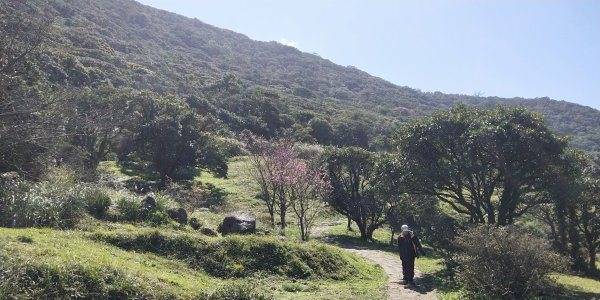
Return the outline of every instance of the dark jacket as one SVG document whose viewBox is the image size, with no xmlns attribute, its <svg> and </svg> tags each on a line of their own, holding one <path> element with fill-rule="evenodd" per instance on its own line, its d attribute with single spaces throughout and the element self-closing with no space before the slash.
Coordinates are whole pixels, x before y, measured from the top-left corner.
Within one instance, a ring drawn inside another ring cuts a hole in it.
<svg viewBox="0 0 600 300">
<path fill-rule="evenodd" d="M 406 258 L 412 258 L 419 257 L 419 253 L 426 255 L 421 245 L 417 236 L 411 231 L 409 236 L 405 237 L 401 234 L 399 235 L 398 240 L 398 249 L 401 259 Z"/>
</svg>

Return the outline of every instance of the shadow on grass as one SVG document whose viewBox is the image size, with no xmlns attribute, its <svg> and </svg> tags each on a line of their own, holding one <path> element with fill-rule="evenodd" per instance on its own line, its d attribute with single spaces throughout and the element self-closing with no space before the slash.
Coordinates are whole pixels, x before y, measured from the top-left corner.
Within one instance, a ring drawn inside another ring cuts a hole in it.
<svg viewBox="0 0 600 300">
<path fill-rule="evenodd" d="M 391 254 L 398 255 L 397 245 L 392 245 L 388 242 L 384 242 L 376 240 L 372 241 L 368 241 L 364 240 L 359 237 L 355 237 L 344 234 L 327 234 L 327 235 L 315 238 L 328 243 L 337 245 L 344 248 L 353 249 L 360 249 L 377 250 L 386 252 Z M 424 249 L 426 253 L 428 258 L 437 259 L 443 258 L 441 254 L 430 247 L 424 246 Z"/>
<path fill-rule="evenodd" d="M 428 273 L 422 275 L 422 280 L 426 286 L 430 286 L 434 288 L 441 294 L 445 294 L 458 293 L 460 290 L 460 285 L 456 282 L 455 278 L 451 275 L 449 271 L 445 269 L 439 271 Z"/>
<path fill-rule="evenodd" d="M 151 163 L 126 161 L 120 163 L 120 169 L 123 174 L 133 177 L 138 177 L 146 181 L 155 181 L 159 179 L 159 174 L 154 168 Z"/>
<path fill-rule="evenodd" d="M 378 241 L 368 241 L 364 240 L 359 237 L 355 237 L 344 234 L 327 234 L 327 235 L 320 237 L 315 238 L 324 242 L 337 245 L 343 248 L 354 249 L 362 249 L 377 250 L 387 252 L 393 254 L 398 254 L 396 247 L 384 242 Z"/>
</svg>

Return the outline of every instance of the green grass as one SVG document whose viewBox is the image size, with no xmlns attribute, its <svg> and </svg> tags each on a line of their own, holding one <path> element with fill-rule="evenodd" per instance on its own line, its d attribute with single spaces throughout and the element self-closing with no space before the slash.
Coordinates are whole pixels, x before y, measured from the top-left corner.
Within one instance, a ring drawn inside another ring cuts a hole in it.
<svg viewBox="0 0 600 300">
<path fill-rule="evenodd" d="M 564 296 L 565 299 L 600 299 L 600 280 L 571 275 L 559 274 L 561 275 L 553 275 L 550 277 L 554 280 L 567 290 L 567 292 Z"/>
<path fill-rule="evenodd" d="M 177 230 L 169 226 L 159 229 L 125 224 L 91 221 L 86 227 L 87 231 L 64 231 L 49 229 L 12 229 L 0 228 L 0 263 L 5 272 L 0 275 L 13 280 L 0 281 L 0 298 L 25 297 L 17 294 L 16 287 L 28 290 L 32 298 L 42 298 L 51 290 L 63 296 L 76 291 L 83 297 L 91 297 L 113 291 L 121 292 L 120 296 L 150 298 L 188 299 L 198 296 L 203 291 L 211 291 L 237 283 L 250 283 L 259 292 L 280 299 L 374 299 L 385 298 L 385 276 L 380 268 L 369 263 L 358 257 L 316 242 L 305 244 L 288 242 L 284 243 L 271 238 L 244 236 L 236 236 L 224 238 L 213 238 L 202 236 L 189 229 Z M 257 272 L 245 272 L 243 277 L 215 276 L 214 271 L 206 270 L 192 259 L 197 253 L 176 253 L 185 249 L 172 241 L 193 240 L 206 247 L 217 251 L 215 256 L 203 251 L 206 256 L 221 258 L 216 262 L 246 268 L 253 266 L 255 254 L 269 250 L 286 249 L 308 265 L 312 259 L 320 261 L 313 266 L 321 265 L 320 270 L 313 268 L 314 274 L 303 279 L 290 277 L 290 273 L 271 272 L 267 269 Z M 118 247 L 108 242 L 108 237 L 118 240 L 144 244 L 144 239 L 136 238 L 157 232 L 166 238 L 156 245 L 178 245 L 165 251 L 153 251 L 149 248 Z M 20 276 L 24 274 L 37 274 L 37 284 L 26 284 Z M 61 288 L 55 291 L 58 284 Z"/>
<path fill-rule="evenodd" d="M 147 181 L 154 181 L 158 180 L 159 176 L 158 174 L 149 163 L 130 162 L 125 166 L 121 166 L 115 161 L 103 161 L 99 163 L 98 169 L 99 171 L 112 176 L 116 179 L 120 181 L 125 181 L 130 179 L 137 178 Z"/>
<path fill-rule="evenodd" d="M 62 231 L 47 229 L 0 229 L 0 248 L 3 255 L 14 259 L 33 260 L 40 264 L 53 268 L 63 269 L 63 274 L 67 274 L 78 267 L 91 270 L 88 274 L 99 273 L 93 276 L 103 277 L 110 272 L 118 272 L 123 274 L 148 295 L 152 295 L 160 297 L 170 297 L 187 298 L 192 297 L 214 285 L 216 282 L 204 273 L 189 268 L 185 263 L 175 260 L 171 260 L 149 253 L 138 253 L 125 251 L 107 244 L 87 239 L 81 232 L 73 231 Z M 24 243 L 23 238 L 27 238 L 30 242 Z"/>
<path fill-rule="evenodd" d="M 231 210 L 243 209 L 255 211 L 264 211 L 264 206 L 260 199 L 255 198 L 259 191 L 254 182 L 250 177 L 248 171 L 250 167 L 247 157 L 234 157 L 229 160 L 228 166 L 229 168 L 227 178 L 219 178 L 208 172 L 202 172 L 199 177 L 194 178 L 194 181 L 206 184 L 209 183 L 223 190 L 227 195 L 227 204 L 229 205 L 228 209 Z"/>
</svg>

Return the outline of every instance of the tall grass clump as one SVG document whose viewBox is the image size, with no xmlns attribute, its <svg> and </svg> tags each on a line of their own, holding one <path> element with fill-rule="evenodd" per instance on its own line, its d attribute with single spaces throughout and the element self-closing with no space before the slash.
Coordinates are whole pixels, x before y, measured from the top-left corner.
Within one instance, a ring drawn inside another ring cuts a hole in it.
<svg viewBox="0 0 600 300">
<path fill-rule="evenodd" d="M 257 288 L 246 283 L 233 283 L 217 289 L 211 293 L 206 293 L 198 298 L 198 300 L 270 300 L 274 298 L 271 296 L 267 296 L 254 290 Z"/>
<path fill-rule="evenodd" d="M 77 184 L 77 178 L 74 172 L 64 168 L 50 168 L 39 182 L 31 182 L 19 179 L 12 180 L 2 183 L 0 198 L 0 225 L 6 227 L 40 227 L 44 226 L 62 228 L 69 228 L 78 223 L 85 213 L 86 206 L 83 188 Z"/>
<path fill-rule="evenodd" d="M 58 265 L 34 259 L 26 259 L 10 257 L 0 255 L 0 299 L 63 299 L 72 298 L 95 299 L 134 299 L 147 298 L 151 296 L 146 294 L 140 283 L 117 270 L 104 268 L 94 268 L 80 263 L 74 262 L 64 265 Z"/>
<path fill-rule="evenodd" d="M 481 225 L 464 231 L 455 241 L 458 250 L 456 260 L 458 267 L 457 277 L 464 289 L 476 295 L 484 291 L 486 297 L 497 298 L 520 299 L 528 295 L 535 295 L 542 292 L 551 285 L 547 278 L 550 273 L 564 271 L 569 262 L 562 256 L 552 251 L 548 243 L 543 239 L 535 237 L 514 227 L 500 227 Z"/>
<path fill-rule="evenodd" d="M 147 208 L 143 209 L 143 198 L 127 192 L 123 192 L 118 198 L 116 205 L 117 210 L 116 215 L 117 220 L 131 222 L 144 222 L 156 226 L 167 224 L 171 223 L 171 220 L 166 213 L 168 209 L 177 207 L 177 204 L 170 197 L 165 194 L 148 195 L 153 197 L 155 205 L 151 209 Z"/>
<path fill-rule="evenodd" d="M 107 215 L 110 207 L 112 203 L 110 196 L 107 192 L 99 188 L 92 187 L 84 190 L 83 195 L 85 206 L 88 213 L 95 217 L 99 219 L 105 218 Z"/>
</svg>

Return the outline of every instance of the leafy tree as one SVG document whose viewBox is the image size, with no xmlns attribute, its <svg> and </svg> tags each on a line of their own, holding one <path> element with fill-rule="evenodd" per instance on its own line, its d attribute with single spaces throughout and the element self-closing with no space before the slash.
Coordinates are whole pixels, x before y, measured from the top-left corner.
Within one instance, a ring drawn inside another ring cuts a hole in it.
<svg viewBox="0 0 600 300">
<path fill-rule="evenodd" d="M 332 143 L 334 135 L 333 132 L 333 128 L 328 121 L 320 118 L 314 118 L 309 121 L 308 126 L 312 129 L 311 134 L 318 143 L 322 145 L 329 145 Z"/>
<path fill-rule="evenodd" d="M 296 123 L 289 128 L 285 130 L 284 134 L 285 138 L 298 142 L 303 143 L 308 143 L 312 144 L 315 143 L 315 138 L 311 135 L 312 131 L 311 127 L 306 127 L 300 124 Z"/>
<path fill-rule="evenodd" d="M 360 231 L 362 239 L 372 240 L 373 231 L 382 226 L 386 221 L 385 214 L 389 207 L 386 202 L 387 198 L 378 193 L 376 183 L 378 179 L 374 176 L 376 173 L 376 155 L 360 148 L 354 147 L 348 147 L 346 148 L 332 148 L 327 150 L 324 155 L 324 160 L 326 167 L 327 175 L 333 189 L 329 199 L 329 203 L 335 210 L 344 215 L 356 223 Z"/>
<path fill-rule="evenodd" d="M 582 191 L 582 200 L 580 204 L 580 222 L 578 222 L 579 229 L 582 234 L 585 246 L 588 252 L 588 268 L 593 272 L 595 272 L 597 268 L 596 263 L 596 256 L 600 247 L 600 167 L 597 162 L 589 161 L 584 170 L 582 181 L 583 190 Z"/>
<path fill-rule="evenodd" d="M 66 125 L 66 131 L 70 138 L 70 144 L 83 152 L 83 158 L 84 166 L 87 170 L 95 171 L 100 161 L 103 160 L 110 151 L 110 146 L 111 142 L 120 132 L 125 126 L 128 119 L 127 117 L 131 112 L 131 91 L 118 90 L 108 86 L 104 86 L 96 89 L 87 88 L 75 94 L 72 98 L 72 110 L 69 114 L 69 118 Z"/>
<path fill-rule="evenodd" d="M 579 224 L 579 229 L 583 234 L 585 245 L 588 251 L 589 263 L 589 269 L 595 271 L 597 267 L 596 264 L 596 256 L 600 247 L 600 160 L 590 161 L 587 167 L 584 169 L 583 188 L 581 207 L 581 221 Z"/>
<path fill-rule="evenodd" d="M 188 105 L 180 99 L 172 96 L 162 96 L 146 93 L 135 98 L 138 118 L 136 127 L 132 130 L 135 134 L 136 153 L 142 158 L 151 161 L 160 175 L 161 185 L 165 184 L 168 178 L 173 178 L 177 170 L 181 168 L 193 168 L 201 165 L 202 151 L 210 140 L 207 133 L 212 130 L 214 122 L 209 118 L 200 116 L 190 109 Z"/>
<path fill-rule="evenodd" d="M 369 146 L 369 132 L 367 124 L 363 121 L 359 119 L 359 120 L 354 119 L 347 122 L 340 123 L 336 125 L 335 130 L 335 144 L 340 147 L 352 147 L 350 146 L 360 147 L 366 150 Z"/>
<path fill-rule="evenodd" d="M 407 167 L 407 180 L 412 192 L 431 195 L 448 204 L 458 213 L 466 215 L 471 222 L 504 225 L 513 223 L 515 219 L 534 207 L 549 200 L 545 193 L 549 189 L 554 173 L 553 167 L 561 163 L 561 157 L 566 147 L 566 142 L 556 137 L 544 124 L 543 118 L 522 108 L 499 107 L 494 110 L 482 110 L 459 106 L 446 112 L 439 112 L 432 116 L 403 125 L 395 135 L 395 144 L 399 153 L 399 157 Z"/>
<path fill-rule="evenodd" d="M 43 167 L 38 158 L 47 153 L 57 141 L 64 137 L 64 133 L 60 131 L 60 112 L 54 109 L 58 97 L 47 96 L 43 95 L 47 88 L 44 84 L 43 77 L 36 66 L 36 61 L 50 34 L 51 20 L 43 16 L 30 18 L 28 14 L 36 10 L 32 3 L 13 0 L 4 1 L 0 7 L 0 172 L 16 171 L 33 176 L 38 175 Z"/>
</svg>

